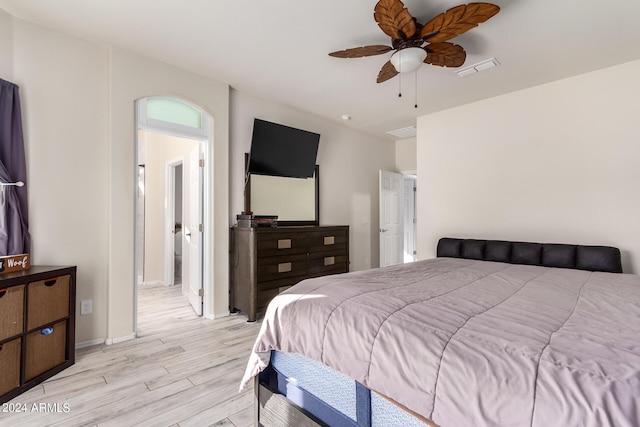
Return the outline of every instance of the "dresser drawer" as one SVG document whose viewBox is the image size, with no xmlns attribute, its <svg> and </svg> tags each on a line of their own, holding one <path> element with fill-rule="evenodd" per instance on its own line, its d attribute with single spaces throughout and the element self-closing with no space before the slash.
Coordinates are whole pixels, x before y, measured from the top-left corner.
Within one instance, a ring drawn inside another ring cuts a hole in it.
<svg viewBox="0 0 640 427">
<path fill-rule="evenodd" d="M 28 287 L 27 330 L 30 330 L 46 324 L 69 316 L 69 300 L 70 278 L 69 274 L 55 278 L 47 279 L 30 283 Z"/>
<path fill-rule="evenodd" d="M 282 256 L 259 258 L 257 262 L 257 281 L 260 282 L 275 280 L 287 277 L 305 275 L 308 263 L 308 258 L 306 253 L 298 254 Z"/>
<path fill-rule="evenodd" d="M 20 365 L 21 343 L 21 338 L 18 338 L 0 345 L 0 395 L 5 393 L 20 386 Z"/>
<path fill-rule="evenodd" d="M 271 300 L 281 292 L 278 288 L 271 289 L 257 292 L 257 296 L 256 307 L 257 311 L 261 311 L 265 309 L 268 305 Z"/>
<path fill-rule="evenodd" d="M 348 245 L 348 231 L 345 229 L 339 228 L 337 229 L 330 229 L 319 231 L 309 233 L 308 251 L 311 253 L 321 251 L 331 251 L 338 247 L 340 251 Z"/>
<path fill-rule="evenodd" d="M 262 291 L 276 289 L 287 288 L 294 285 L 309 277 L 306 271 L 304 276 L 293 276 L 278 278 L 279 279 L 263 282 L 257 282 L 257 290 Z"/>
<path fill-rule="evenodd" d="M 36 330 L 28 334 L 26 340 L 25 375 L 26 382 L 49 370 L 65 362 L 66 340 L 67 331 L 66 325 L 67 321 L 61 321 L 51 326 Z"/>
<path fill-rule="evenodd" d="M 299 233 L 282 231 L 284 232 L 275 232 L 257 233 L 257 254 L 258 258 L 297 254 L 306 253 L 307 249 L 307 239 L 306 235 Z"/>
<path fill-rule="evenodd" d="M 24 285 L 19 285 L 6 288 L 0 290 L 0 341 L 19 334 L 23 333 L 24 309 Z"/>
<path fill-rule="evenodd" d="M 345 273 L 348 272 L 348 257 L 345 252 L 341 254 L 334 254 L 312 258 L 309 261 L 308 271 L 309 275 L 314 277 L 329 274 Z"/>
</svg>

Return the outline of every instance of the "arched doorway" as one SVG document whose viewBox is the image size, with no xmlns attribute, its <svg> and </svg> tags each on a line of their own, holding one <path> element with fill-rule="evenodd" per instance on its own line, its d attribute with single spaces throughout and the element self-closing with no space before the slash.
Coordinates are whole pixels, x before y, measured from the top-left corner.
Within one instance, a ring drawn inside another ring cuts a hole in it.
<svg viewBox="0 0 640 427">
<path fill-rule="evenodd" d="M 182 287 L 182 292 L 189 300 L 196 314 L 202 316 L 204 296 L 213 291 L 204 284 L 211 283 L 209 277 L 211 273 L 203 261 L 206 253 L 210 253 L 211 243 L 203 231 L 208 227 L 206 207 L 210 206 L 208 183 L 209 167 L 204 160 L 208 155 L 211 143 L 211 119 L 201 108 L 179 99 L 161 96 L 155 96 L 136 100 L 136 167 L 138 171 L 138 179 L 136 183 L 135 254 L 136 284 L 136 308 L 138 287 L 150 284 Z"/>
</svg>

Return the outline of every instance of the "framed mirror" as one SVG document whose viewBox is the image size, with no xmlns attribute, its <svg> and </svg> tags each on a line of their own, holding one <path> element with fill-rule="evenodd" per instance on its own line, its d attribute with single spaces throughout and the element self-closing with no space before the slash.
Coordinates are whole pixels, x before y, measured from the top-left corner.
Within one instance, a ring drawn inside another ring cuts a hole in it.
<svg viewBox="0 0 640 427">
<path fill-rule="evenodd" d="M 255 215 L 278 215 L 278 225 L 286 226 L 297 225 L 319 225 L 319 165 L 316 165 L 313 178 L 294 178 L 252 174 L 248 176 L 245 191 L 245 211 L 251 212 Z"/>
</svg>

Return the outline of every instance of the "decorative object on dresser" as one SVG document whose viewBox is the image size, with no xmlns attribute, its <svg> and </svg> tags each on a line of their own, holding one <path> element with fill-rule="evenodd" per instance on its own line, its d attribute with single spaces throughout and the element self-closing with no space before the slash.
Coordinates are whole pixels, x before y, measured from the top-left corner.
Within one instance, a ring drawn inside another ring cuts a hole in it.
<svg viewBox="0 0 640 427">
<path fill-rule="evenodd" d="M 28 270 L 5 273 L 0 277 L 0 403 L 6 402 L 70 366 L 75 363 L 75 327 L 76 267 L 32 266 Z"/>
<path fill-rule="evenodd" d="M 304 279 L 349 271 L 349 226 L 294 226 L 274 228 L 266 227 L 249 228 L 231 227 L 230 286 L 230 311 L 240 310 L 248 314 L 248 321 L 255 321 L 257 312 L 265 309 L 271 299 L 291 286 Z"/>
<path fill-rule="evenodd" d="M 0 274 L 11 272 L 18 271 L 28 270 L 30 266 L 30 254 L 18 254 L 16 255 L 12 255 L 4 256 L 0 257 Z"/>
</svg>

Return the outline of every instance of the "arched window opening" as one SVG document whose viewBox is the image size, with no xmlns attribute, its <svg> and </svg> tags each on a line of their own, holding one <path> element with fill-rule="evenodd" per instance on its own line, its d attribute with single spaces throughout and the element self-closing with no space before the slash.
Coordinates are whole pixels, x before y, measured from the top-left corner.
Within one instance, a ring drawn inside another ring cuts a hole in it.
<svg viewBox="0 0 640 427">
<path fill-rule="evenodd" d="M 174 98 L 159 96 L 143 98 L 137 102 L 138 110 L 138 125 L 141 129 L 158 131 L 175 135 L 199 138 L 209 138 L 209 125 L 207 117 L 201 110 L 181 100 Z"/>
</svg>

